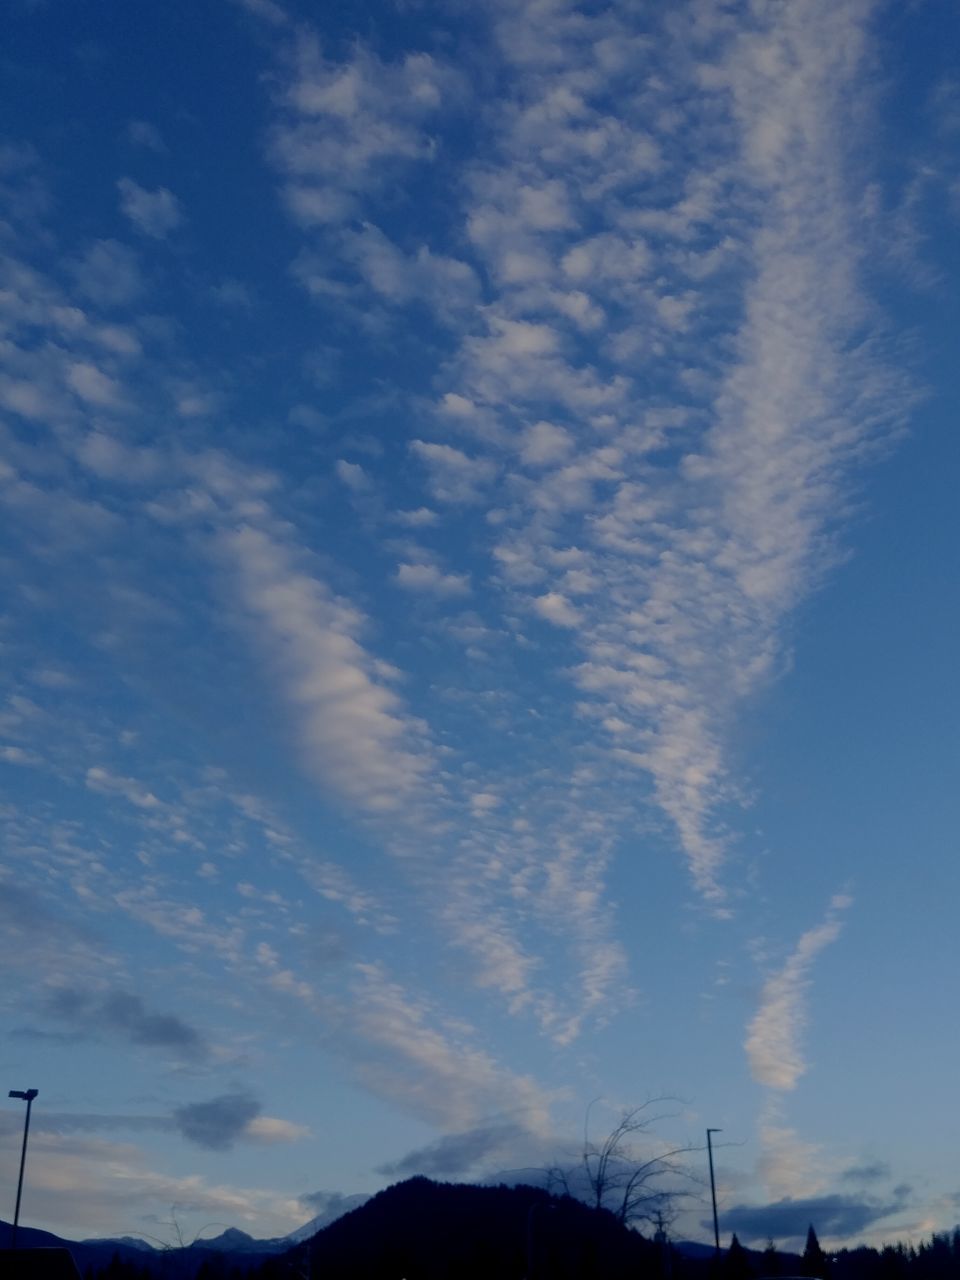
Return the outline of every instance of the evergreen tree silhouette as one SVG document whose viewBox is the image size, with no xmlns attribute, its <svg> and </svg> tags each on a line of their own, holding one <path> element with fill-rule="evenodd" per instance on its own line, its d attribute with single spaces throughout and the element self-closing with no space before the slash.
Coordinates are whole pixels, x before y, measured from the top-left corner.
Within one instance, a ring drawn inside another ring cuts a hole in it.
<svg viewBox="0 0 960 1280">
<path fill-rule="evenodd" d="M 752 1280 L 754 1272 L 747 1251 L 740 1243 L 735 1232 L 723 1261 L 721 1272 L 722 1280 Z"/>
<path fill-rule="evenodd" d="M 817 1280 L 827 1280 L 829 1269 L 828 1260 L 821 1247 L 812 1223 L 808 1229 L 806 1243 L 801 1264 L 801 1272 L 803 1276 L 813 1278 Z"/>
<path fill-rule="evenodd" d="M 769 1239 L 762 1256 L 762 1272 L 763 1276 L 772 1278 L 780 1275 L 780 1258 L 773 1240 Z"/>
</svg>

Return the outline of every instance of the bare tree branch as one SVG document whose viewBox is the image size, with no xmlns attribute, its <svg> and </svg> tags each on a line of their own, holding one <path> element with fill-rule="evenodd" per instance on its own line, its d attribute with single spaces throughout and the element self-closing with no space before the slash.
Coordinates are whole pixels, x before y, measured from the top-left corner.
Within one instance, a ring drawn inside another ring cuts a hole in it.
<svg viewBox="0 0 960 1280">
<path fill-rule="evenodd" d="M 688 1193 L 683 1184 L 698 1182 L 683 1157 L 701 1148 L 693 1143 L 661 1148 L 655 1137 L 656 1126 L 677 1113 L 660 1110 L 661 1105 L 680 1101 L 663 1095 L 625 1111 L 614 1128 L 600 1142 L 590 1138 L 590 1103 L 585 1116 L 583 1147 L 575 1166 L 554 1166 L 547 1174 L 549 1187 L 588 1201 L 596 1209 L 608 1209 L 623 1225 L 652 1224 L 662 1234 L 676 1214 L 678 1200 Z"/>
</svg>

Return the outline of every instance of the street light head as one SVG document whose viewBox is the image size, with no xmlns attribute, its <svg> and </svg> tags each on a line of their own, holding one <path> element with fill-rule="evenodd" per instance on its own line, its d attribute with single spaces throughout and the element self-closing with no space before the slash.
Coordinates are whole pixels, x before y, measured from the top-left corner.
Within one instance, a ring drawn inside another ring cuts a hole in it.
<svg viewBox="0 0 960 1280">
<path fill-rule="evenodd" d="M 29 1089 L 24 1091 L 16 1090 L 9 1090 L 8 1097 L 21 1099 L 30 1102 L 38 1096 L 38 1089 Z"/>
</svg>

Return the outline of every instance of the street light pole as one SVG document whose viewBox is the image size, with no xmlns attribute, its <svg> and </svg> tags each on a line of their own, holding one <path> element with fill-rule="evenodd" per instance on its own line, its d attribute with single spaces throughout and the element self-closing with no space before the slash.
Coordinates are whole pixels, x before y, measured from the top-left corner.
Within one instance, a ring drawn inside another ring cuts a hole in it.
<svg viewBox="0 0 960 1280">
<path fill-rule="evenodd" d="M 718 1220 L 716 1192 L 712 1146 L 712 1134 L 723 1131 L 718 1128 L 707 1128 L 706 1132 L 707 1138 L 709 1165 L 711 1188 L 714 1230 L 716 1255 L 720 1255 L 720 1242 Z"/>
<path fill-rule="evenodd" d="M 23 1183 L 32 1103 L 38 1094 L 38 1089 L 29 1089 L 24 1091 L 10 1090 L 8 1096 L 26 1101 L 25 1121 L 14 1219 L 12 1231 L 12 1248 L 16 1248 L 19 1217 Z"/>
</svg>

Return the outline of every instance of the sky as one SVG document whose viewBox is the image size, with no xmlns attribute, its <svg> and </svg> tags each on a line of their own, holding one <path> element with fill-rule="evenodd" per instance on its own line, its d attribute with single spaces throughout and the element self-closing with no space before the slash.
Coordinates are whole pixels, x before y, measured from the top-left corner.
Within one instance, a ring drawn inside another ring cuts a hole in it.
<svg viewBox="0 0 960 1280">
<path fill-rule="evenodd" d="M 917 1238 L 960 1220 L 955 1144 L 957 801 L 958 276 L 960 89 L 954 62 L 960 19 L 946 0 L 616 0 L 173 1 L 7 0 L 0 83 L 0 507 L 0 818 L 2 829 L 0 1216 L 11 1219 L 24 1108 L 4 1091 L 37 1087 L 21 1221 L 72 1236 L 140 1233 L 163 1241 L 232 1224 L 260 1237 L 285 1233 L 347 1196 L 420 1172 L 459 1181 L 571 1163 L 628 1108 L 649 1104 L 641 1154 L 702 1144 L 714 1126 L 721 1229 L 751 1243 L 797 1244 L 811 1220 L 827 1245 Z M 705 1152 L 696 1149 L 675 1235 L 711 1239 Z"/>
</svg>

